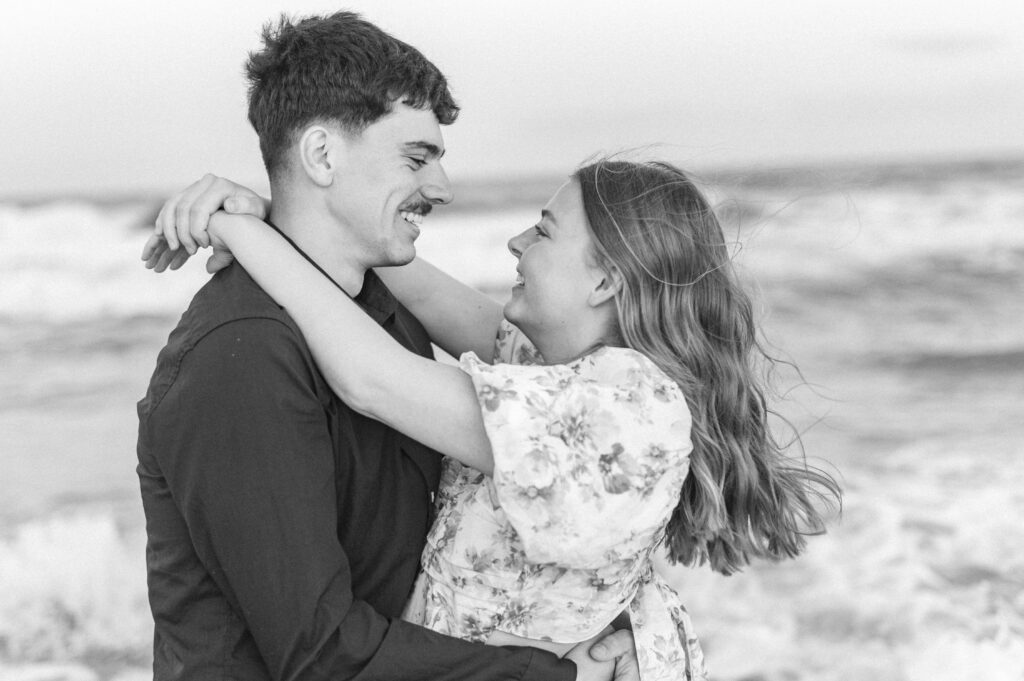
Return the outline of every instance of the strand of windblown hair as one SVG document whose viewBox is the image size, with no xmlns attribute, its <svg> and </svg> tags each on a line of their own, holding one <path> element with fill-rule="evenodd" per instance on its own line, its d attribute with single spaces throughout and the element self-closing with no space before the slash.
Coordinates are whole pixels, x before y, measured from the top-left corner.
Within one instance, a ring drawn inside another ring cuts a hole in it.
<svg viewBox="0 0 1024 681">
<path fill-rule="evenodd" d="M 626 237 L 614 214 L 611 210 L 601 191 L 599 183 L 595 182 L 595 188 L 599 201 L 615 228 L 626 249 L 647 275 L 657 282 L 665 286 L 682 288 L 693 286 L 712 273 L 726 266 L 743 250 L 743 244 L 737 240 L 735 252 L 731 253 L 728 259 L 721 264 L 707 270 L 689 282 L 671 282 L 657 276 L 650 269 L 636 253 Z M 641 198 L 656 189 L 652 188 L 638 194 L 636 198 Z M 603 167 L 598 167 L 597 172 L 605 171 Z"/>
</svg>

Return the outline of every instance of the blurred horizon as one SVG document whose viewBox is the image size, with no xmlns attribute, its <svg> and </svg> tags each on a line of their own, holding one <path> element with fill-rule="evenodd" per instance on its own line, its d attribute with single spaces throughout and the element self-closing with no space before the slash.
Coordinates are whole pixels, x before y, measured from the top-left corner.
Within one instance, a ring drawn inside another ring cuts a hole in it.
<svg viewBox="0 0 1024 681">
<path fill-rule="evenodd" d="M 956 157 L 943 155 L 880 159 L 832 159 L 773 165 L 763 163 L 714 165 L 690 167 L 681 164 L 681 168 L 700 182 L 741 186 L 793 185 L 802 178 L 811 183 L 850 182 L 932 180 L 977 169 L 998 173 L 1002 170 L 1015 170 L 1024 164 L 1024 150 L 995 154 Z M 575 164 L 562 173 L 547 171 L 522 172 L 503 175 L 451 178 L 455 194 L 454 202 L 438 209 L 448 212 L 463 212 L 547 200 L 552 192 L 573 170 Z M 130 190 L 52 191 L 0 193 L 0 204 L 29 207 L 58 202 L 79 202 L 102 206 L 113 206 L 128 203 L 160 203 L 199 177 L 185 178 L 178 185 L 159 188 L 141 188 Z M 248 186 L 265 195 L 270 195 L 266 178 L 248 182 Z M 646 160 L 662 158 L 651 154 L 632 154 L 623 151 L 623 158 Z"/>
</svg>

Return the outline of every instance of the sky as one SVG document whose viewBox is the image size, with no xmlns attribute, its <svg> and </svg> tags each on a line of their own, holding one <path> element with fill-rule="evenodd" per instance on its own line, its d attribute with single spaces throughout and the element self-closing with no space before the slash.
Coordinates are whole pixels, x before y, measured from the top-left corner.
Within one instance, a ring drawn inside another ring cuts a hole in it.
<svg viewBox="0 0 1024 681">
<path fill-rule="evenodd" d="M 0 22 L 0 164 L 0 197 L 163 192 L 180 188 L 209 171 L 260 187 L 265 181 L 255 135 L 246 121 L 242 65 L 249 50 L 258 49 L 260 27 L 283 11 L 295 16 L 350 8 L 419 49 L 445 72 L 463 111 L 457 124 L 445 129 L 446 166 L 454 181 L 567 172 L 592 154 L 642 147 L 690 168 L 753 166 L 768 167 L 827 162 L 869 162 L 1024 156 L 1024 3 L 1019 0 L 891 0 L 698 3 L 688 0 L 654 2 L 527 0 L 510 3 L 411 0 L 324 2 L 181 0 L 155 3 L 97 0 L 90 2 L 22 2 Z"/>
</svg>

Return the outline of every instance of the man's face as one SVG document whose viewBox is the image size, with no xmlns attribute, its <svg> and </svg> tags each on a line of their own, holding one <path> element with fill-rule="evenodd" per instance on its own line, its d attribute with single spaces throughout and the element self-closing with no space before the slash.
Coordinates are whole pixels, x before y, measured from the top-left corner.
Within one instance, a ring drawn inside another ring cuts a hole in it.
<svg viewBox="0 0 1024 681">
<path fill-rule="evenodd" d="M 352 255 L 366 267 L 406 264 L 415 257 L 414 242 L 420 231 L 418 224 L 434 204 L 449 202 L 452 198 L 449 181 L 439 161 L 445 150 L 439 125 L 433 111 L 412 108 L 397 101 L 391 113 L 377 120 L 357 135 L 341 135 L 340 152 L 335 161 L 334 178 L 328 202 L 332 215 L 345 231 L 347 246 L 355 250 Z"/>
</svg>

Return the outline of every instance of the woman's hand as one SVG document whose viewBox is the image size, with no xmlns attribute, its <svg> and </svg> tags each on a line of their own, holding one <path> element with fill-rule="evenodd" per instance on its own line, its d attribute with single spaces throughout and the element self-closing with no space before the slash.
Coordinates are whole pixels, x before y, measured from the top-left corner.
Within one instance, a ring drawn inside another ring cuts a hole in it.
<svg viewBox="0 0 1024 681">
<path fill-rule="evenodd" d="M 199 247 L 206 247 L 210 245 L 207 234 L 207 229 L 210 216 L 222 209 L 229 213 L 252 215 L 262 220 L 268 215 L 268 202 L 251 190 L 226 179 L 209 174 L 165 202 L 156 220 L 154 234 L 164 236 L 171 250 L 176 250 L 183 245 L 190 255 L 195 253 Z"/>
<path fill-rule="evenodd" d="M 214 251 L 206 265 L 207 271 L 212 274 L 230 265 L 234 258 L 230 248 L 222 236 L 223 232 L 247 220 L 257 220 L 249 215 L 230 215 L 224 211 L 218 211 L 210 217 L 203 238 Z M 171 250 L 167 240 L 162 236 L 153 235 L 146 243 L 142 255 L 146 267 L 161 272 L 168 268 L 177 270 L 191 255 L 181 247 L 176 251 Z"/>
<path fill-rule="evenodd" d="M 209 174 L 165 202 L 156 219 L 154 233 L 147 241 L 143 249 L 142 256 L 147 268 L 162 272 L 168 268 L 175 270 L 181 267 L 199 248 L 211 245 L 208 229 L 210 217 L 219 210 L 235 214 L 245 214 L 264 219 L 269 211 L 269 202 L 251 190 L 223 178 Z M 227 266 L 233 259 L 228 250 L 214 246 L 214 252 L 206 266 L 207 271 L 212 273 Z"/>
<path fill-rule="evenodd" d="M 163 235 L 153 235 L 147 240 L 142 253 L 142 258 L 147 269 L 152 269 L 159 273 L 168 269 L 175 270 L 180 268 L 191 256 L 188 251 L 182 248 L 172 250 Z M 234 258 L 230 250 L 215 243 L 212 244 L 213 252 L 206 264 L 206 269 L 211 275 L 233 263 Z"/>
</svg>

